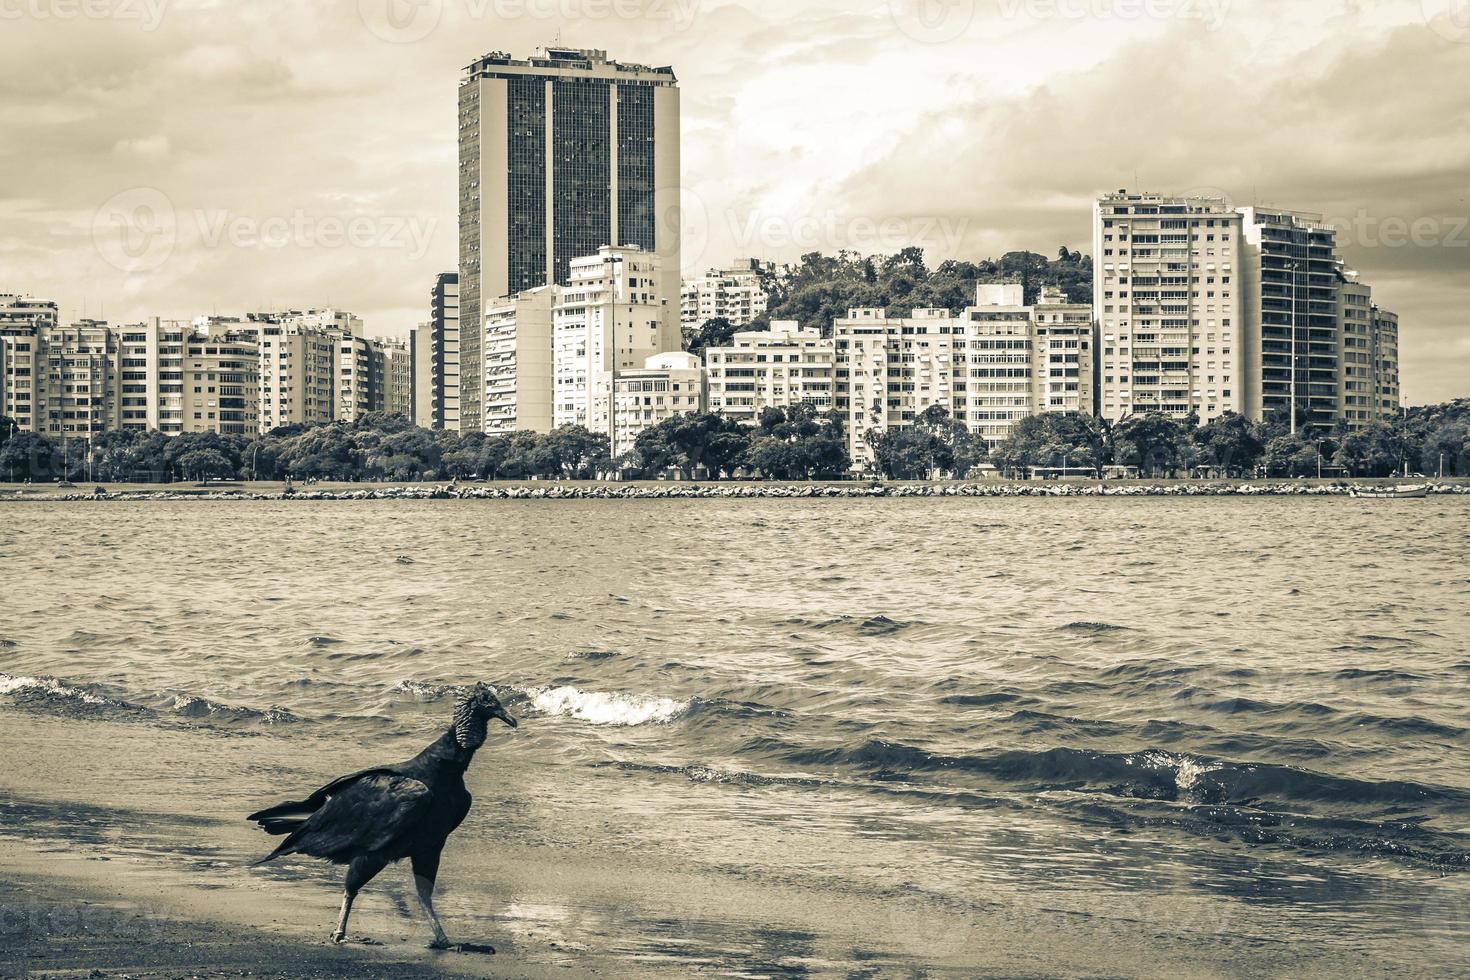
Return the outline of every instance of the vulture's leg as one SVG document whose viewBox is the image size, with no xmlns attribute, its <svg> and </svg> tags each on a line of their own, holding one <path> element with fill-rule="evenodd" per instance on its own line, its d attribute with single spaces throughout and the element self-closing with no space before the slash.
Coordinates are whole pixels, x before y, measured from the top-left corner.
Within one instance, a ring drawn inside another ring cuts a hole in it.
<svg viewBox="0 0 1470 980">
<path fill-rule="evenodd" d="M 447 949 L 451 947 L 433 906 L 432 899 L 440 858 L 440 852 L 436 851 L 431 853 L 412 855 L 412 866 L 417 896 L 434 932 L 434 939 L 427 946 L 432 949 Z"/>
<path fill-rule="evenodd" d="M 386 861 L 375 857 L 364 856 L 353 859 L 348 868 L 345 881 L 343 898 L 339 920 L 336 931 L 330 937 L 334 943 L 342 943 L 346 940 L 348 919 L 357 893 L 386 866 Z"/>
</svg>

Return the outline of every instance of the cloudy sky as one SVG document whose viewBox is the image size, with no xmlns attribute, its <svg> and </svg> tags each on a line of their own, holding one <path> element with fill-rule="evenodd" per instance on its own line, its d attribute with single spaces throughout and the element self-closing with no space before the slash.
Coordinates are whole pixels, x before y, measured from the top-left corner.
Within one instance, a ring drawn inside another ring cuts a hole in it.
<svg viewBox="0 0 1470 980">
<path fill-rule="evenodd" d="M 332 304 L 362 314 L 370 333 L 401 335 L 424 316 L 432 276 L 457 264 L 455 97 L 462 66 L 492 48 L 522 54 L 543 43 L 605 48 L 617 59 L 675 67 L 682 85 L 686 271 L 749 254 L 784 260 L 812 250 L 889 251 L 916 243 L 935 261 L 1025 248 L 1053 254 L 1060 244 L 1090 252 L 1090 201 L 1108 188 L 1196 192 L 1323 213 L 1340 227 L 1346 257 L 1373 285 L 1377 301 L 1402 314 L 1404 395 L 1413 404 L 1470 393 L 1470 0 L 450 0 L 0 0 L 0 289 L 56 298 L 65 317 L 102 316 L 112 320 Z"/>
</svg>

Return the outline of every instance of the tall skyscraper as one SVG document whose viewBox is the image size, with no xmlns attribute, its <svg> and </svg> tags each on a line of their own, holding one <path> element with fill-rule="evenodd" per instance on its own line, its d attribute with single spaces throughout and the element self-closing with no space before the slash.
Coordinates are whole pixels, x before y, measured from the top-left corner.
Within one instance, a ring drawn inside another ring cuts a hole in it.
<svg viewBox="0 0 1470 980">
<path fill-rule="evenodd" d="M 669 315 L 677 326 L 680 265 L 679 89 L 672 69 L 609 62 L 604 51 L 548 47 L 521 61 L 496 51 L 468 65 L 459 93 L 460 288 L 461 334 L 461 423 L 464 430 L 483 430 L 483 315 L 489 301 L 549 284 L 566 285 L 573 258 L 596 254 L 604 246 L 637 246 L 662 260 L 658 296 L 669 301 Z"/>
<path fill-rule="evenodd" d="M 1244 412 L 1246 405 L 1245 305 L 1242 298 L 1242 216 L 1227 201 L 1119 191 L 1096 202 L 1094 218 L 1094 309 L 1100 335 L 1099 415 L 1114 422 L 1135 414 L 1159 412 L 1180 420 L 1194 414 L 1204 423 L 1228 411 Z"/>
</svg>

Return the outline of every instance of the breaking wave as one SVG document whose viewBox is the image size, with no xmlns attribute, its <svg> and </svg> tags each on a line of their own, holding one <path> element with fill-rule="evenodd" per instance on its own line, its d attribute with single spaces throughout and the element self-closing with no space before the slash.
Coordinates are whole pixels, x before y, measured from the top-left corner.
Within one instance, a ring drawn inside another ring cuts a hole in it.
<svg viewBox="0 0 1470 980">
<path fill-rule="evenodd" d="M 583 691 L 571 686 L 531 688 L 523 692 L 532 707 L 541 714 L 570 717 L 593 725 L 626 726 L 667 723 L 682 715 L 689 709 L 691 702 L 670 698 L 588 691 Z"/>
</svg>

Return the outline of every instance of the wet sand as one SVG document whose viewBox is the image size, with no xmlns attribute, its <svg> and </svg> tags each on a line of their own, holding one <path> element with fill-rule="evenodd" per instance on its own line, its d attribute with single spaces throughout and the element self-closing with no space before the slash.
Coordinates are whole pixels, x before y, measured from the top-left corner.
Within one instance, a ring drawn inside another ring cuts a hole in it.
<svg viewBox="0 0 1470 980">
<path fill-rule="evenodd" d="M 549 976 L 674 977 L 696 972 L 730 976 L 1282 977 L 1407 976 L 1414 969 L 1348 950 L 1312 949 L 1232 931 L 1228 923 L 1174 922 L 1142 908 L 1099 909 L 1092 913 L 1001 904 L 955 909 L 932 903 L 920 892 L 879 898 L 660 863 L 605 847 L 451 839 L 452 865 L 473 849 L 491 849 L 493 869 L 467 881 L 463 866 L 441 878 L 440 912 L 454 941 L 494 944 L 496 955 L 426 951 L 427 930 L 414 906 L 406 869 L 390 866 L 360 897 L 350 933 L 371 936 L 383 945 L 335 947 L 327 941 L 339 897 L 338 870 L 318 862 L 284 862 L 247 869 L 265 842 L 232 814 L 236 795 L 258 795 L 283 778 L 263 739 L 243 739 L 259 757 L 253 786 L 223 788 L 219 799 L 182 813 L 147 804 L 146 786 L 166 784 L 181 734 L 101 721 L 85 725 L 23 710 L 6 712 L 6 755 L 30 763 L 0 776 L 0 976 L 175 978 L 183 976 L 310 977 Z M 36 798 L 35 772 L 46 772 L 48 798 Z M 321 774 L 306 771 L 285 782 L 312 784 Z M 76 802 L 108 794 L 117 805 Z"/>
</svg>

